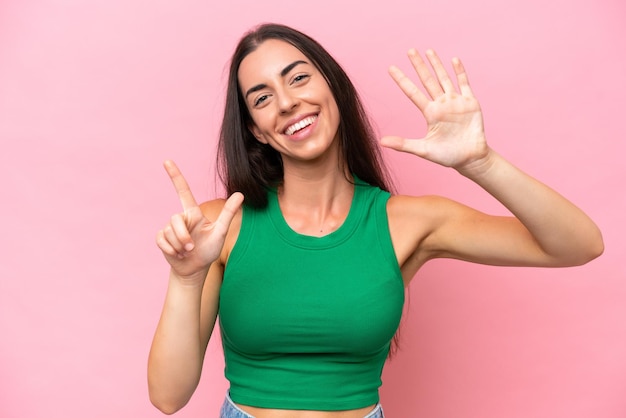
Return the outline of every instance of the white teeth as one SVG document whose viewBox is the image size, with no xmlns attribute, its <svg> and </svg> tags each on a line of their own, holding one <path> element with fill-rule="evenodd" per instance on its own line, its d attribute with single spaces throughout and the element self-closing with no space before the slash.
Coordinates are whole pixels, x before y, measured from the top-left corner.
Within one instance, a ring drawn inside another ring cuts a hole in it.
<svg viewBox="0 0 626 418">
<path fill-rule="evenodd" d="M 310 125 L 314 122 L 317 117 L 318 116 L 310 116 L 288 127 L 285 131 L 286 135 L 291 135 L 296 132 Z"/>
</svg>

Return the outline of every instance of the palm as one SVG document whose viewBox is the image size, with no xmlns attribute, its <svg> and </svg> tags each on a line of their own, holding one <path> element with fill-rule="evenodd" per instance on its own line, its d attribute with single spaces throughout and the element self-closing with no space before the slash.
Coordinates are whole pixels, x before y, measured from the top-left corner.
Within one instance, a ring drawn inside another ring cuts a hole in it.
<svg viewBox="0 0 626 418">
<path fill-rule="evenodd" d="M 428 51 L 429 60 L 435 72 L 433 76 L 420 55 L 411 49 L 409 57 L 428 95 L 424 94 L 411 80 L 395 67 L 390 68 L 391 76 L 401 89 L 421 111 L 427 123 L 427 134 L 422 139 L 410 139 L 394 136 L 387 136 L 382 139 L 383 145 L 397 150 L 414 154 L 442 165 L 459 169 L 485 156 L 487 150 L 480 107 L 470 88 L 465 71 L 459 60 L 452 60 L 459 85 L 458 92 L 437 56 L 432 51 Z"/>
</svg>

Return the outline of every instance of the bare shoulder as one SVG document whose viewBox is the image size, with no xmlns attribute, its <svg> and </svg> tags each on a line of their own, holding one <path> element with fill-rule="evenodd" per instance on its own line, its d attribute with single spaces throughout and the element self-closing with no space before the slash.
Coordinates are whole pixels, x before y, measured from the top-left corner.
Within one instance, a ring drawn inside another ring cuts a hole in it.
<svg viewBox="0 0 626 418">
<path fill-rule="evenodd" d="M 394 195 L 388 200 L 387 210 L 390 233 L 398 261 L 402 269 L 405 280 L 409 280 L 424 263 L 436 256 L 432 243 L 432 238 L 442 226 L 453 217 L 462 216 L 465 207 L 457 202 L 444 197 L 432 195 L 418 196 Z"/>
<path fill-rule="evenodd" d="M 398 262 L 403 270 L 409 269 L 413 274 L 425 260 L 417 261 L 421 244 L 428 235 L 436 228 L 436 208 L 439 204 L 440 197 L 432 196 L 418 196 L 392 195 L 387 202 L 387 212 L 390 234 Z"/>
<path fill-rule="evenodd" d="M 203 213 L 208 219 L 212 220 L 216 219 L 219 214 L 224 206 L 227 199 L 219 198 L 212 200 L 206 201 L 200 204 L 200 207 Z"/>
<path fill-rule="evenodd" d="M 464 224 L 482 222 L 490 219 L 495 220 L 499 218 L 489 216 L 459 202 L 444 197 L 432 195 L 414 197 L 398 195 L 390 197 L 387 208 L 390 226 L 401 230 L 422 232 L 422 238 L 444 229 L 459 228 Z"/>
<path fill-rule="evenodd" d="M 422 220 L 432 228 L 436 227 L 438 222 L 445 218 L 450 212 L 460 209 L 463 205 L 444 197 L 432 195 L 416 196 L 394 195 L 389 198 L 387 206 L 387 211 L 390 222 L 401 223 L 408 221 L 414 224 L 416 219 Z"/>
<path fill-rule="evenodd" d="M 229 255 L 237 239 L 241 225 L 242 215 L 242 209 L 240 208 L 234 217 L 229 227 L 223 249 L 220 258 L 222 265 L 225 265 Z M 226 202 L 226 199 L 221 198 L 207 201 L 200 204 L 200 207 L 205 217 L 209 220 L 213 222 L 218 218 Z"/>
</svg>

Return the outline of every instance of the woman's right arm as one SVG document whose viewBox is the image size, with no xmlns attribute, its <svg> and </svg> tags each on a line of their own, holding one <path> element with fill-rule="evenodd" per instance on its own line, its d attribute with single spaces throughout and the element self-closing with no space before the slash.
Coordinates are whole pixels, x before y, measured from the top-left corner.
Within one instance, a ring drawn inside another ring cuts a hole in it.
<svg viewBox="0 0 626 418">
<path fill-rule="evenodd" d="M 168 288 L 161 316 L 154 337 L 148 361 L 148 380 L 150 400 L 158 409 L 167 414 L 174 413 L 187 404 L 199 382 L 205 351 L 215 323 L 218 307 L 218 301 L 223 269 L 217 260 L 211 266 L 205 279 L 199 277 L 195 280 L 179 277 L 174 270 L 170 271 Z"/>
<path fill-rule="evenodd" d="M 235 193 L 226 201 L 218 200 L 204 204 L 202 210 L 196 202 L 186 181 L 174 163 L 167 161 L 165 167 L 181 200 L 183 212 L 172 216 L 171 220 L 157 235 L 157 243 L 171 267 L 165 302 L 152 344 L 148 362 L 148 385 L 151 402 L 164 413 L 171 414 L 183 407 L 189 400 L 199 381 L 205 351 L 216 320 L 225 255 L 224 246 L 233 219 L 238 212 L 244 197 L 239 193 Z M 209 219 L 217 219 L 212 223 Z"/>
</svg>

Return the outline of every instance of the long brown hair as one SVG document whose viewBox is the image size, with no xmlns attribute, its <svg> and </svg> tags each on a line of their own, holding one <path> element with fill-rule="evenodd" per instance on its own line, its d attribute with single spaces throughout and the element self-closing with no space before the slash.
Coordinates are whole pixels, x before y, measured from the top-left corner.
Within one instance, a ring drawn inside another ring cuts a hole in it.
<svg viewBox="0 0 626 418">
<path fill-rule="evenodd" d="M 267 203 L 267 188 L 279 186 L 283 179 L 283 169 L 281 155 L 269 145 L 260 143 L 248 128 L 252 121 L 239 86 L 238 72 L 241 61 L 267 39 L 276 39 L 290 43 L 308 57 L 325 78 L 333 94 L 340 113 L 339 134 L 342 157 L 349 171 L 365 182 L 391 192 L 391 180 L 387 169 L 384 164 L 372 125 L 355 88 L 345 72 L 333 57 L 315 40 L 299 31 L 284 25 L 276 24 L 263 24 L 246 33 L 239 42 L 231 59 L 227 86 L 225 107 L 218 145 L 218 172 L 228 194 L 238 191 L 243 193 L 247 205 L 254 207 L 264 207 Z"/>
</svg>

